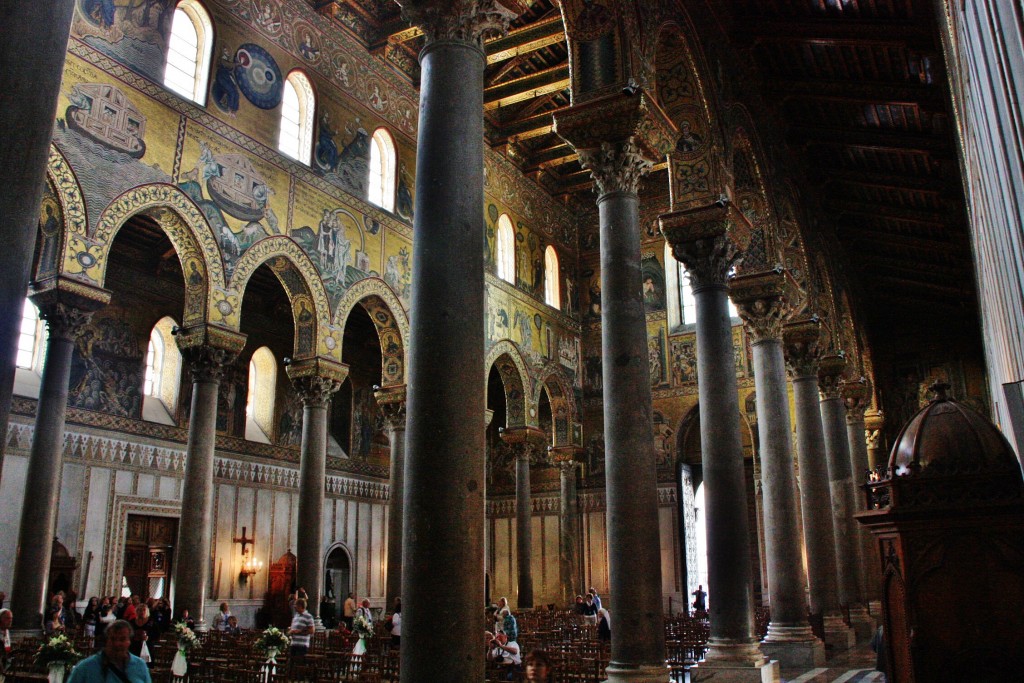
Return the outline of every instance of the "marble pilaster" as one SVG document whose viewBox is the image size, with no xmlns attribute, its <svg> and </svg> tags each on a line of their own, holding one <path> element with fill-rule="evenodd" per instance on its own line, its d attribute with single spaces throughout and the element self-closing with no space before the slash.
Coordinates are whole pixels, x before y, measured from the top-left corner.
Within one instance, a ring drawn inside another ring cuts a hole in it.
<svg viewBox="0 0 1024 683">
<path fill-rule="evenodd" d="M 686 264 L 696 304 L 696 322 L 701 438 L 707 517 L 708 579 L 711 630 L 706 659 L 690 671 L 691 680 L 757 681 L 778 680 L 778 661 L 768 660 L 760 650 L 754 632 L 747 497 L 728 300 L 728 276 L 750 239 L 750 223 L 728 198 L 724 196 L 711 204 L 693 206 L 661 217 L 661 229 L 672 248 L 675 258 Z"/>
<path fill-rule="evenodd" d="M 790 311 L 786 286 L 791 283 L 782 267 L 774 270 L 735 277 L 730 284 L 731 295 L 746 326 L 752 342 L 761 461 L 761 477 L 771 620 L 761 650 L 787 668 L 810 668 L 821 666 L 825 660 L 824 644 L 813 633 L 807 617 L 806 576 L 804 571 L 796 501 L 796 489 L 786 371 L 782 345 L 782 325 Z"/>
<path fill-rule="evenodd" d="M 869 640 L 874 630 L 863 598 L 859 579 L 862 556 L 859 538 L 860 531 L 852 515 L 857 509 L 857 493 L 854 486 L 845 410 L 840 394 L 840 384 L 847 362 L 841 353 L 821 357 L 818 372 L 821 416 L 825 439 L 825 450 L 832 501 L 832 516 L 835 535 L 838 588 L 840 604 L 848 610 L 850 624 L 860 641 Z"/>
<path fill-rule="evenodd" d="M 305 588 L 308 598 L 307 609 L 314 617 L 318 630 L 322 628 L 319 614 L 324 582 L 323 559 L 323 515 L 325 492 L 328 404 L 347 376 L 348 367 L 319 358 L 291 362 L 286 369 L 294 390 L 303 404 L 303 420 L 300 447 L 300 467 L 297 538 L 296 542 L 297 586 Z"/>
<path fill-rule="evenodd" d="M 648 93 L 641 90 L 631 96 L 621 94 L 576 105 L 555 117 L 555 131 L 577 151 L 582 166 L 591 172 L 598 194 L 601 263 L 603 396 L 610 588 L 612 604 L 630 606 L 617 611 L 607 675 L 610 682 L 666 681 L 660 553 L 658 530 L 657 489 L 645 312 L 642 297 L 638 184 L 642 176 L 674 146 L 675 128 Z"/>
<path fill-rule="evenodd" d="M 0 137 L 0 214 L 3 218 L 4 248 L 0 252 L 0 425 L 7 425 L 12 398 L 23 306 L 32 266 L 40 215 L 40 205 L 50 144 L 75 2 L 71 0 L 53 0 L 42 6 L 38 3 L 8 2 L 3 11 L 5 29 L 0 38 L 0 59 L 5 75 L 3 79 L 4 106 L 0 108 L 0 130 L 9 132 Z M 26 615 L 35 611 L 35 607 L 26 604 Z M 0 440 L 0 466 L 5 444 Z"/>
<path fill-rule="evenodd" d="M 31 296 L 48 330 L 36 420 L 30 450 L 24 489 L 32 494 L 26 496 L 22 507 L 11 594 L 11 608 L 15 618 L 15 629 L 23 634 L 39 635 L 47 604 L 47 584 L 60 492 L 63 458 L 65 422 L 72 357 L 76 338 L 88 322 L 93 311 L 109 302 L 109 292 L 67 282 L 51 282 L 49 287 Z M 74 293 L 64 290 L 64 284 L 83 291 Z"/>
<path fill-rule="evenodd" d="M 385 588 L 385 611 L 392 611 L 396 600 L 401 594 L 403 519 L 406 415 L 406 388 L 403 384 L 375 389 L 375 397 L 388 426 L 390 443 L 390 495 L 388 503 L 388 521 L 387 572 Z"/>
<path fill-rule="evenodd" d="M 793 385 L 798 465 L 800 474 L 799 487 L 808 573 L 810 612 L 813 618 L 822 618 L 826 645 L 836 649 L 847 649 L 855 643 L 855 634 L 843 621 L 838 595 L 834 530 L 831 517 L 823 512 L 832 508 L 821 414 L 819 409 L 818 366 L 820 355 L 820 322 L 815 316 L 787 323 L 783 331 L 786 358 Z"/>
<path fill-rule="evenodd" d="M 173 571 L 172 607 L 176 613 L 187 608 L 200 631 L 210 629 L 205 619 L 205 607 L 211 574 L 211 547 L 213 522 L 214 454 L 218 390 L 226 366 L 232 364 L 245 343 L 245 335 L 205 325 L 179 330 L 176 341 L 191 375 L 193 384 L 186 450 L 186 461 L 181 512 Z"/>
<path fill-rule="evenodd" d="M 484 263 L 480 245 L 483 216 L 483 75 L 486 57 L 482 44 L 485 37 L 502 34 L 527 4 L 518 0 L 399 0 L 404 18 L 424 31 L 426 43 L 420 54 L 421 78 L 416 164 L 417 187 L 413 233 L 413 279 L 411 296 L 402 564 L 417 568 L 402 574 L 403 617 L 402 674 L 403 682 L 476 681 L 484 679 L 484 652 L 480 644 L 480 607 L 484 592 L 484 534 L 485 434 L 479 423 L 485 408 L 484 327 Z M 444 577 L 445 599 L 437 600 L 438 577 Z M 461 277 L 451 278 L 452 263 L 460 264 Z M 450 371 L 456 361 L 461 372 Z"/>
</svg>

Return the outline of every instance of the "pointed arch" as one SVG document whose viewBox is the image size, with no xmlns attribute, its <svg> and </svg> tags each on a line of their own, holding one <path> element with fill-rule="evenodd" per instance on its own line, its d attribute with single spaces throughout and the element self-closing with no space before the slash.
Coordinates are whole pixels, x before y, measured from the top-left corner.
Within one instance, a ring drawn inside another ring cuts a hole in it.
<svg viewBox="0 0 1024 683">
<path fill-rule="evenodd" d="M 321 355 L 340 360 L 340 347 L 336 356 L 331 344 L 325 341 L 323 331 L 330 328 L 330 306 L 326 291 L 315 266 L 304 251 L 290 238 L 282 236 L 271 236 L 256 242 L 245 252 L 236 265 L 228 290 L 238 299 L 231 322 L 235 330 L 240 323 L 241 302 L 249 280 L 258 267 L 266 263 L 281 283 L 291 303 L 295 330 L 294 349 L 294 359 L 299 360 Z"/>
<path fill-rule="evenodd" d="M 506 402 L 506 427 L 524 426 L 528 424 L 528 413 L 527 409 L 528 389 L 531 386 L 526 364 L 517 345 L 509 340 L 501 340 L 490 348 L 485 359 L 485 368 L 488 376 L 492 367 L 497 367 L 505 388 Z M 536 401 L 531 399 L 531 405 L 536 405 Z"/>
<path fill-rule="evenodd" d="M 539 406 L 542 392 L 547 391 L 548 399 L 550 403 L 554 425 L 554 440 L 553 447 L 572 446 L 572 425 L 576 420 L 576 407 L 573 393 L 565 377 L 556 364 L 550 363 L 542 370 L 541 379 L 536 384 L 531 400 L 531 406 Z"/>
<path fill-rule="evenodd" d="M 365 309 L 376 327 L 381 345 L 382 367 L 382 386 L 405 384 L 406 355 L 405 342 L 409 337 L 409 322 L 398 296 L 384 280 L 376 277 L 362 279 L 348 289 L 338 304 L 335 319 L 335 327 L 344 330 L 344 325 L 354 307 L 359 304 Z"/>
</svg>

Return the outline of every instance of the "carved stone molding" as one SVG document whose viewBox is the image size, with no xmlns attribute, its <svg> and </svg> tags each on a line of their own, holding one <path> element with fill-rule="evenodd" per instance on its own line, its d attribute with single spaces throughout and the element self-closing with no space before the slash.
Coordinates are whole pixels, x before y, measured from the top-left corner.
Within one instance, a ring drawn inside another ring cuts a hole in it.
<svg viewBox="0 0 1024 683">
<path fill-rule="evenodd" d="M 783 326 L 783 334 L 785 358 L 790 375 L 793 379 L 811 377 L 817 374 L 821 351 L 821 339 L 820 320 L 815 316 L 792 321 Z"/>
<path fill-rule="evenodd" d="M 454 41 L 476 44 L 482 51 L 484 39 L 506 35 L 511 22 L 527 8 L 527 3 L 517 0 L 460 0 L 456 1 L 430 0 L 399 0 L 402 16 L 406 21 L 423 29 L 427 45 L 440 41 Z"/>
<path fill-rule="evenodd" d="M 870 387 L 866 378 L 862 376 L 855 379 L 841 380 L 839 389 L 847 412 L 846 418 L 849 425 L 865 422 L 865 412 L 870 403 Z"/>
<path fill-rule="evenodd" d="M 703 287 L 725 285 L 730 271 L 741 259 L 741 254 L 749 244 L 753 230 L 746 216 L 725 195 L 715 202 L 659 216 L 660 231 L 672 247 L 674 257 L 685 264 L 691 278 L 691 283 L 695 291 Z"/>
<path fill-rule="evenodd" d="M 405 429 L 406 423 L 407 389 L 404 385 L 377 388 L 374 393 L 377 403 L 380 408 L 389 427 L 392 431 Z"/>
<path fill-rule="evenodd" d="M 237 354 L 226 349 L 205 345 L 200 346 L 192 346 L 181 350 L 194 382 L 220 382 L 224 375 L 225 367 L 234 362 Z"/>
<path fill-rule="evenodd" d="M 341 383 L 332 378 L 316 375 L 305 375 L 291 378 L 293 388 L 304 406 L 325 407 L 333 395 L 340 387 Z"/>
<path fill-rule="evenodd" d="M 819 362 L 818 373 L 820 396 L 824 400 L 840 398 L 840 384 L 842 380 L 842 374 L 846 367 L 847 361 L 844 354 L 840 353 L 822 357 Z"/>
<path fill-rule="evenodd" d="M 754 343 L 763 341 L 781 339 L 783 324 L 793 310 L 786 294 L 786 284 L 785 269 L 778 267 L 772 270 L 738 276 L 731 279 L 729 283 L 731 297 Z"/>
<path fill-rule="evenodd" d="M 581 165 L 590 170 L 601 195 L 617 192 L 636 194 L 641 178 L 673 148 L 677 135 L 675 126 L 650 95 L 641 89 L 631 96 L 622 94 L 598 99 L 571 107 L 566 111 L 556 115 L 554 130 L 578 153 Z"/>
</svg>

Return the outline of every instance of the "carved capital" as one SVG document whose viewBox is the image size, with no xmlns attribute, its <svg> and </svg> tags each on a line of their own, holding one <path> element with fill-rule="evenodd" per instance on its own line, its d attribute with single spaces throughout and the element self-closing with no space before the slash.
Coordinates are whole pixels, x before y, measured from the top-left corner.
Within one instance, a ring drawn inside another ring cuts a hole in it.
<svg viewBox="0 0 1024 683">
<path fill-rule="evenodd" d="M 505 35 L 511 22 L 527 8 L 527 4 L 519 0 L 398 0 L 403 18 L 410 23 L 421 28 L 425 35 L 427 45 L 441 41 L 453 41 L 473 44 L 482 50 L 484 39 Z"/>
<path fill-rule="evenodd" d="M 823 356 L 820 361 L 818 369 L 819 389 L 822 400 L 840 398 L 840 384 L 842 380 L 842 374 L 846 367 L 847 363 L 844 353 L 840 353 Z"/>
<path fill-rule="evenodd" d="M 225 367 L 233 363 L 237 356 L 235 352 L 229 350 L 208 345 L 199 345 L 180 349 L 194 381 L 199 382 L 220 382 L 224 375 Z"/>
<path fill-rule="evenodd" d="M 812 317 L 789 322 L 783 326 L 784 349 L 787 366 L 791 377 L 795 379 L 816 376 L 821 352 L 820 336 L 821 338 L 820 322 L 816 315 Z"/>
<path fill-rule="evenodd" d="M 649 94 L 641 89 L 631 96 L 621 94 L 573 106 L 556 116 L 554 129 L 578 154 L 581 165 L 591 171 L 600 195 L 616 192 L 636 194 L 641 179 L 674 146 L 677 133 L 671 121 Z"/>
<path fill-rule="evenodd" d="M 714 202 L 663 215 L 659 219 L 661 232 L 672 247 L 674 257 L 685 265 L 689 273 L 694 290 L 709 286 L 725 285 L 729 272 L 741 259 L 742 252 L 749 244 L 753 230 L 748 219 L 725 195 Z"/>
<path fill-rule="evenodd" d="M 348 366 L 329 359 L 316 357 L 290 362 L 286 367 L 286 371 L 298 396 L 304 405 L 319 406 L 326 405 L 332 394 L 336 392 L 348 376 Z"/>
<path fill-rule="evenodd" d="M 32 283 L 30 298 L 39 310 L 39 318 L 45 321 L 50 339 L 61 339 L 67 341 L 74 341 L 87 325 L 93 312 L 110 303 L 111 292 L 61 277 L 54 277 L 41 282 Z"/>
<path fill-rule="evenodd" d="M 547 448 L 548 444 L 548 438 L 545 432 L 537 427 L 529 426 L 519 426 L 505 429 L 501 431 L 501 440 L 508 445 L 513 455 L 518 459 L 529 459 L 531 463 L 547 462 L 548 456 Z"/>
<path fill-rule="evenodd" d="M 584 451 L 583 447 L 575 446 L 561 446 L 552 448 L 548 451 L 551 461 L 561 467 L 569 466 L 574 467 L 582 462 Z"/>
<path fill-rule="evenodd" d="M 738 276 L 730 279 L 730 295 L 754 343 L 767 340 L 778 340 L 782 334 L 782 326 L 792 309 L 787 296 L 785 271 L 781 266 L 772 270 Z"/>
<path fill-rule="evenodd" d="M 867 429 L 872 430 L 879 431 L 883 429 L 885 424 L 885 418 L 883 410 L 871 409 L 865 410 L 865 425 Z"/>
<path fill-rule="evenodd" d="M 407 392 L 405 384 L 393 386 L 377 388 L 374 395 L 388 425 L 391 430 L 404 430 L 406 425 L 406 400 Z"/>
<path fill-rule="evenodd" d="M 854 424 L 865 421 L 865 411 L 870 403 L 870 387 L 866 378 L 862 376 L 855 379 L 840 381 L 839 391 L 847 411 L 846 419 L 849 424 Z"/>
</svg>

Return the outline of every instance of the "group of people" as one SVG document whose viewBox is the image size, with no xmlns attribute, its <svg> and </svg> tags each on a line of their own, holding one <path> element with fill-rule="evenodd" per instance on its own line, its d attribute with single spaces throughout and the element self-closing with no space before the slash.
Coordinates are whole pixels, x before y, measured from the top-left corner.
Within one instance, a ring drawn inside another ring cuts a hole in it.
<svg viewBox="0 0 1024 683">
<path fill-rule="evenodd" d="M 573 609 L 576 613 L 582 615 L 586 623 L 598 626 L 598 639 L 604 641 L 611 641 L 610 614 L 602 605 L 601 599 L 595 588 L 591 587 L 584 595 L 576 595 Z"/>
<path fill-rule="evenodd" d="M 134 652 L 143 650 L 142 645 L 146 640 L 156 638 L 171 626 L 172 617 L 169 602 L 165 599 L 150 598 L 144 602 L 137 594 L 130 597 L 91 597 L 81 614 L 77 611 L 75 594 L 59 591 L 52 597 L 44 617 L 44 632 L 48 635 L 77 632 L 80 625 L 83 634 L 88 637 L 94 637 L 102 644 L 110 625 L 119 619 L 124 620 L 132 625 L 135 632 L 132 646 Z"/>
</svg>

